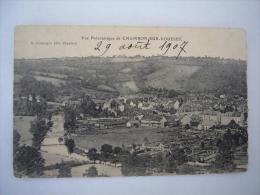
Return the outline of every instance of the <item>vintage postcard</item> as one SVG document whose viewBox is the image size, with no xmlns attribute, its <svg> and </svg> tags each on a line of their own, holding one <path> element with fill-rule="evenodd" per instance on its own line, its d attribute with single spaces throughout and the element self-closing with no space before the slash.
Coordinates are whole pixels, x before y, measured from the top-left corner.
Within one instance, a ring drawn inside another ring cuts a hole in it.
<svg viewBox="0 0 260 195">
<path fill-rule="evenodd" d="M 114 26 L 17 26 L 15 30 L 14 52 L 13 143 L 13 170 L 16 177 L 26 178 L 67 177 L 153 176 L 166 175 L 224 173 L 247 171 L 248 162 L 247 99 L 247 60 L 246 34 L 242 29 L 215 28 L 132 27 Z"/>
</svg>

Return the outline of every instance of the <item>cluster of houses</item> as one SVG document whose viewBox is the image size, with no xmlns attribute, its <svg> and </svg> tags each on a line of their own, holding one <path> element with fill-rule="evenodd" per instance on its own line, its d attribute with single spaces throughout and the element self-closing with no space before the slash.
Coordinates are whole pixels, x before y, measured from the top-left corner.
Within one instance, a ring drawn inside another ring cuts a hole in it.
<svg viewBox="0 0 260 195">
<path fill-rule="evenodd" d="M 181 118 L 181 124 L 185 126 L 185 125 L 189 125 L 191 122 L 193 114 L 194 115 L 198 115 L 201 119 L 200 123 L 198 124 L 197 128 L 201 130 L 207 130 L 211 128 L 212 127 L 222 125 L 228 125 L 231 121 L 235 121 L 236 123 L 237 124 L 242 127 L 246 125 L 246 118 L 244 114 L 244 113 L 237 115 L 234 113 L 223 113 L 217 112 L 207 113 L 189 112 L 191 113 L 180 114 Z"/>
<path fill-rule="evenodd" d="M 107 110 L 115 115 L 115 117 L 100 118 L 86 118 L 82 117 L 81 123 L 81 127 L 92 128 L 108 128 L 125 127 L 132 128 L 144 127 L 159 128 L 177 126 L 190 126 L 195 115 L 199 118 L 196 128 L 200 130 L 206 130 L 218 125 L 228 125 L 232 120 L 241 126 L 246 126 L 247 116 L 246 100 L 242 98 L 235 98 L 230 100 L 225 94 L 218 97 L 211 95 L 204 96 L 191 94 L 193 95 L 181 95 L 175 98 L 164 98 L 150 97 L 146 98 L 140 97 L 130 97 L 120 96 L 117 98 L 112 98 L 108 100 L 94 100 L 97 109 Z M 68 104 L 72 104 L 76 105 L 81 104 L 79 100 L 68 100 L 60 103 L 54 102 L 47 102 L 48 110 L 58 110 Z M 41 97 L 30 95 L 26 97 L 20 97 L 19 106 L 23 102 L 29 105 L 31 102 L 40 103 L 43 101 Z M 223 112 L 217 108 L 223 107 L 227 104 L 232 107 L 232 111 Z M 174 110 L 174 113 L 169 112 L 169 110 Z"/>
<path fill-rule="evenodd" d="M 35 96 L 35 95 L 30 94 L 26 96 L 14 97 L 14 113 L 17 115 L 32 115 L 36 112 L 40 111 L 42 109 L 44 112 L 46 109 L 47 104 L 45 100 L 46 99 L 44 99 L 38 95 Z"/>
<path fill-rule="evenodd" d="M 238 105 L 236 105 L 235 111 L 223 112 L 213 109 L 216 104 L 221 101 L 223 103 L 223 99 L 227 97 L 223 95 L 218 98 L 214 96 L 205 98 L 195 97 L 183 101 L 184 98 L 180 97 L 173 99 L 143 98 L 131 98 L 120 96 L 117 98 L 110 99 L 106 101 L 98 101 L 94 100 L 96 104 L 96 109 L 108 110 L 109 112 L 114 113 L 114 117 L 98 118 L 82 117 L 83 124 L 87 124 L 93 127 L 98 128 L 134 127 L 136 128 L 141 127 L 160 128 L 178 126 L 186 127 L 188 126 L 192 126 L 197 129 L 202 130 L 207 130 L 215 126 L 228 124 L 232 121 L 234 121 L 241 126 L 245 126 L 247 119 L 245 113 L 247 112 L 245 101 Z M 167 112 L 170 109 L 175 110 L 174 114 Z M 192 123 L 193 118 L 198 118 L 196 123 Z M 195 126 L 191 124 L 196 124 Z"/>
</svg>

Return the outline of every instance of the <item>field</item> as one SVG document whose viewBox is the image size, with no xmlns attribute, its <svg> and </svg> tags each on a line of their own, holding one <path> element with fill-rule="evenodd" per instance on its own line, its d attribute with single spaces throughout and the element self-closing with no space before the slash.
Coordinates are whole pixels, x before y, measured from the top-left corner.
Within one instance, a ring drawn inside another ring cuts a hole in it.
<svg viewBox="0 0 260 195">
<path fill-rule="evenodd" d="M 185 88 L 186 82 L 185 78 L 188 78 L 192 76 L 195 72 L 200 70 L 202 68 L 201 66 L 193 65 L 194 66 L 186 65 L 179 65 L 177 64 L 173 66 L 172 64 L 167 64 L 163 66 L 161 66 L 161 69 L 153 73 L 146 76 L 146 85 L 156 88 L 166 88 L 171 89 L 174 85 L 174 89 L 179 90 L 181 90 Z"/>
<path fill-rule="evenodd" d="M 93 166 L 96 167 L 97 171 L 98 171 L 98 175 L 114 176 L 122 176 L 121 169 L 121 168 L 110 166 L 102 164 L 87 164 L 89 165 L 84 165 L 73 167 L 72 166 L 71 173 L 72 177 L 82 177 L 85 172 L 91 167 Z M 44 171 L 45 178 L 46 177 L 57 177 L 58 175 L 58 170 L 56 169 L 52 170 L 48 170 Z"/>
<path fill-rule="evenodd" d="M 94 164 L 88 164 L 90 165 L 85 165 L 74 167 L 72 168 L 71 172 L 73 177 L 82 177 L 82 174 L 91 167 L 93 166 L 96 167 L 97 170 L 99 175 L 106 175 L 111 177 L 112 176 L 122 176 L 121 169 L 122 168 L 119 168 L 102 164 L 98 164 L 92 165 Z"/>
<path fill-rule="evenodd" d="M 109 144 L 113 146 L 120 146 L 120 148 L 123 144 L 125 146 L 135 144 L 141 144 L 145 142 L 143 141 L 147 138 L 150 143 L 163 143 L 168 140 L 169 141 L 172 137 L 173 139 L 175 129 L 165 128 L 116 128 L 118 129 L 100 130 L 99 131 L 99 132 L 80 136 L 76 136 L 75 139 L 76 145 L 83 148 L 90 148 L 94 147 L 98 149 L 100 149 L 102 144 Z"/>
<path fill-rule="evenodd" d="M 22 74 L 34 72 L 38 80 L 43 80 L 48 81 L 59 87 L 68 77 L 72 75 L 85 81 L 92 86 L 107 86 L 104 88 L 111 90 L 116 90 L 122 94 L 126 95 L 135 93 L 140 90 L 147 87 L 174 89 L 183 92 L 193 90 L 198 91 L 202 91 L 206 90 L 213 91 L 219 90 L 223 93 L 246 93 L 246 62 L 244 61 L 215 58 L 194 58 L 190 57 L 177 59 L 168 57 L 132 58 L 97 58 L 90 57 L 86 58 L 47 59 L 23 60 L 15 60 L 15 74 Z M 42 75 L 50 75 L 46 77 Z"/>
<path fill-rule="evenodd" d="M 23 75 L 18 74 L 14 74 L 14 83 L 19 83 L 21 79 L 22 77 L 23 79 Z"/>
<path fill-rule="evenodd" d="M 43 76 L 34 76 L 37 80 L 42 81 L 46 81 L 52 83 L 53 85 L 59 87 L 57 86 L 61 86 L 61 85 L 66 83 L 65 80 L 54 78 L 47 77 Z"/>
<path fill-rule="evenodd" d="M 31 145 L 32 141 L 32 135 L 29 130 L 30 130 L 31 122 L 32 121 L 35 119 L 35 116 L 14 116 L 14 125 L 13 129 L 18 131 L 18 132 L 21 136 L 20 143 L 22 144 Z"/>
</svg>

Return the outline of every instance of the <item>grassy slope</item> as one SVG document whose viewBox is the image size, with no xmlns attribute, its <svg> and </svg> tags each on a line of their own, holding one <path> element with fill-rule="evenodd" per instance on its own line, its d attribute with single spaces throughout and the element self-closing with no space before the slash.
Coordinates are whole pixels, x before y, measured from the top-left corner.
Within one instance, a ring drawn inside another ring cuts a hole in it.
<svg viewBox="0 0 260 195">
<path fill-rule="evenodd" d="M 97 86 L 101 86 L 108 89 L 115 90 L 126 94 L 133 93 L 137 90 L 149 86 L 157 88 L 163 88 L 174 89 L 184 91 L 190 90 L 199 91 L 207 90 L 212 91 L 221 90 L 225 93 L 233 92 L 234 93 L 246 93 L 246 66 L 245 62 L 233 60 L 225 60 L 210 58 L 181 58 L 177 60 L 175 58 L 165 57 L 157 57 L 143 58 L 139 57 L 133 58 L 98 58 L 91 57 L 87 58 L 76 58 L 54 59 L 28 60 L 15 60 L 15 72 L 21 74 L 21 70 L 27 72 L 33 71 L 55 73 L 60 74 L 77 76 L 97 83 Z"/>
</svg>

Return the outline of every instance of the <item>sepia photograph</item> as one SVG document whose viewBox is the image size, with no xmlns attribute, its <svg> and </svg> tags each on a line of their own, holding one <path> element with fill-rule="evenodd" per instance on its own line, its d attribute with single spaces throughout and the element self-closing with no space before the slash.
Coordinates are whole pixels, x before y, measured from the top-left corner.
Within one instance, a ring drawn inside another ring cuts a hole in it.
<svg viewBox="0 0 260 195">
<path fill-rule="evenodd" d="M 247 171 L 248 159 L 248 136 L 247 59 L 246 34 L 242 29 L 208 28 L 133 27 L 109 26 L 17 26 L 15 32 L 13 90 L 13 172 L 15 177 L 22 178 L 104 177 L 141 176 L 175 176 L 180 175 L 237 173 Z"/>
</svg>

